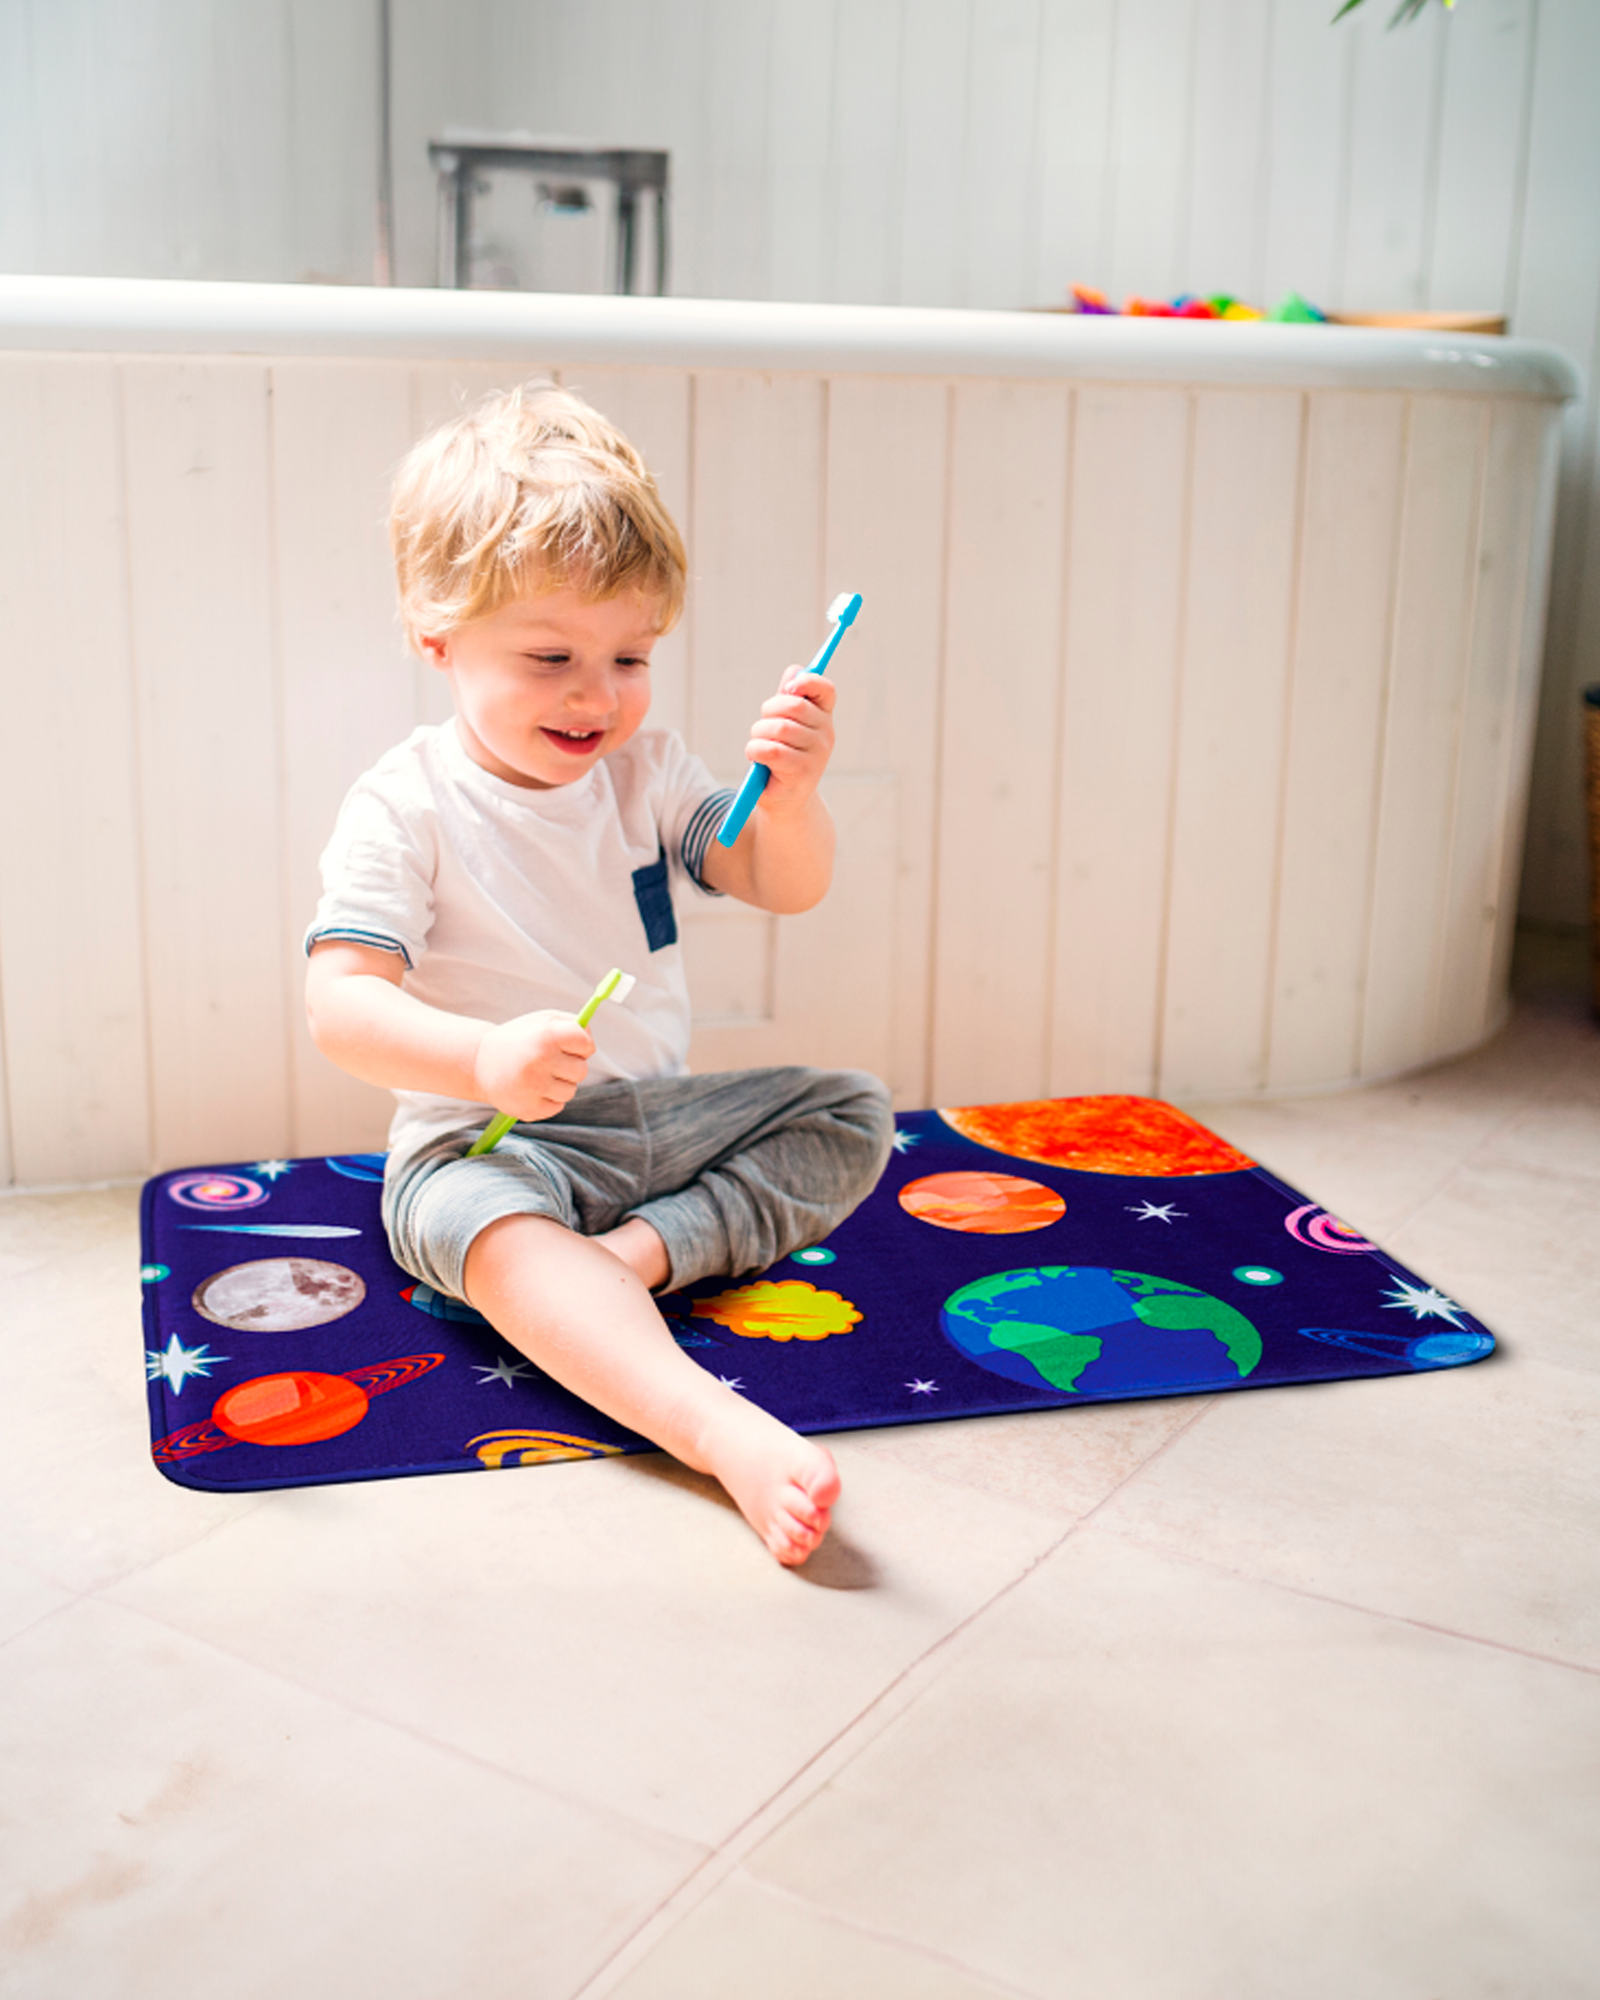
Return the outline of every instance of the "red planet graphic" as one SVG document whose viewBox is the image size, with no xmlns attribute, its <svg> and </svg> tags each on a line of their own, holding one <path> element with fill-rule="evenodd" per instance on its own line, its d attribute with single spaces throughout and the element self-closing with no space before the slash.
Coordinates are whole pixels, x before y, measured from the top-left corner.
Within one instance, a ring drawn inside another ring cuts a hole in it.
<svg viewBox="0 0 1600 2000">
<path fill-rule="evenodd" d="M 244 1443 L 267 1447 L 310 1444 L 325 1441 L 355 1427 L 365 1418 L 371 1397 L 405 1385 L 443 1363 L 444 1354 L 422 1354 L 364 1366 L 340 1375 L 295 1370 L 253 1378 L 223 1391 L 209 1418 L 174 1432 L 153 1443 L 152 1452 L 158 1465 Z"/>
</svg>

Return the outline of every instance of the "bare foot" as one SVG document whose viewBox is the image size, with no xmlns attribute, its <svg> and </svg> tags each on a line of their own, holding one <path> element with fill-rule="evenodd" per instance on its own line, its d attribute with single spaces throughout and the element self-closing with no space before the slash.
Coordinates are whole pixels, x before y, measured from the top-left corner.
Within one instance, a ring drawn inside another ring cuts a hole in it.
<svg viewBox="0 0 1600 2000">
<path fill-rule="evenodd" d="M 703 1468 L 718 1478 L 769 1551 L 782 1564 L 793 1567 L 804 1562 L 824 1539 L 842 1482 L 828 1450 L 798 1435 L 754 1405 L 744 1405 L 708 1427 L 701 1437 Z"/>
<path fill-rule="evenodd" d="M 627 1265 L 652 1293 L 666 1285 L 671 1275 L 670 1259 L 662 1239 L 650 1223 L 639 1217 L 630 1217 L 613 1229 L 596 1235 L 591 1239 Z"/>
</svg>

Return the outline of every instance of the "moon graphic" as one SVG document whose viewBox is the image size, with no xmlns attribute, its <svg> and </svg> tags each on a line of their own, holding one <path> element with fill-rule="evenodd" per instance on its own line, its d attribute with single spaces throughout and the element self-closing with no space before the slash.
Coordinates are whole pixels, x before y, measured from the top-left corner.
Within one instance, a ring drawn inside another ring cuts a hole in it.
<svg viewBox="0 0 1600 2000">
<path fill-rule="evenodd" d="M 402 1357 L 353 1369 L 341 1375 L 297 1370 L 254 1378 L 226 1389 L 213 1407 L 211 1417 L 166 1435 L 151 1446 L 156 1464 L 165 1464 L 244 1443 L 266 1446 L 300 1445 L 324 1441 L 355 1427 L 365 1418 L 372 1397 L 405 1385 L 442 1364 L 446 1356 L 438 1353 Z"/>
<path fill-rule="evenodd" d="M 1174 1177 L 1233 1172 L 1253 1168 L 1254 1161 L 1172 1106 L 1160 1101 L 1125 1095 L 1100 1095 L 939 1110 L 939 1117 L 961 1135 L 993 1151 L 1016 1158 L 1074 1170 L 1130 1176 Z"/>
<path fill-rule="evenodd" d="M 314 1258 L 285 1257 L 259 1260 L 231 1266 L 203 1280 L 192 1295 L 193 1306 L 207 1321 L 239 1331 L 279 1332 L 312 1328 L 340 1319 L 361 1304 L 367 1291 L 363 1279 L 348 1267 Z"/>
<path fill-rule="evenodd" d="M 1337 1254 L 1360 1255 L 1373 1252 L 1377 1247 L 1354 1229 L 1315 1204 L 1307 1203 L 1296 1209 L 1285 1218 L 1285 1228 L 1296 1241 L 1313 1248 Z"/>
<path fill-rule="evenodd" d="M 936 1174 L 909 1183 L 898 1192 L 899 1205 L 909 1214 L 938 1228 L 983 1235 L 1012 1235 L 1046 1228 L 1060 1219 L 1067 1205 L 1060 1195 L 1041 1183 L 1002 1173 L 965 1171 Z"/>
</svg>

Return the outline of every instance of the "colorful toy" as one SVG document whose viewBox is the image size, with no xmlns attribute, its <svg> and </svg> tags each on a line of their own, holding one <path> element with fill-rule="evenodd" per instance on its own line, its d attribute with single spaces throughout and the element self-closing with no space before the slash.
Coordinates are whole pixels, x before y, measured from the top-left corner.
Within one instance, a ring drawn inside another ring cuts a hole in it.
<svg viewBox="0 0 1600 2000">
<path fill-rule="evenodd" d="M 1326 322 L 1327 315 L 1307 301 L 1298 292 L 1290 292 L 1268 316 L 1271 321 L 1281 323 L 1317 324 Z"/>
<path fill-rule="evenodd" d="M 1169 302 L 1131 294 L 1120 311 L 1120 316 L 1244 322 L 1268 320 L 1279 323 L 1324 323 L 1329 316 L 1293 291 L 1269 313 L 1225 293 L 1207 296 L 1183 294 Z M 1075 285 L 1070 289 L 1075 311 L 1086 314 L 1119 316 L 1119 309 L 1109 303 L 1104 294 L 1087 286 Z"/>
<path fill-rule="evenodd" d="M 587 1028 L 602 1004 L 608 999 L 618 1003 L 624 1002 L 636 983 L 635 977 L 614 968 L 608 971 L 576 1017 L 579 1025 Z M 468 1152 L 467 1157 L 479 1157 L 493 1150 L 517 1121 L 513 1114 L 497 1113 Z"/>
<path fill-rule="evenodd" d="M 719 845 L 732 849 L 768 781 L 769 773 L 764 765 L 752 763 L 744 782 L 716 836 Z M 824 673 L 846 630 L 853 624 L 862 604 L 861 594 L 846 592 L 836 597 L 829 607 L 827 615 L 834 623 L 833 630 L 805 671 L 814 674 Z"/>
</svg>

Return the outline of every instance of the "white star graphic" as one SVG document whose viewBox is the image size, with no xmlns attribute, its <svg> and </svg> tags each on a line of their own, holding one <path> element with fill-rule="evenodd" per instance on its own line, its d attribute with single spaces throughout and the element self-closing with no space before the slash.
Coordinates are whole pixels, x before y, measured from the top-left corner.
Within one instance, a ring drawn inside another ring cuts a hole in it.
<svg viewBox="0 0 1600 2000">
<path fill-rule="evenodd" d="M 891 1143 L 894 1151 L 901 1155 L 920 1142 L 920 1135 L 911 1133 L 901 1130 L 897 1130 L 892 1137 Z"/>
<path fill-rule="evenodd" d="M 1438 1317 L 1459 1328 L 1461 1323 L 1459 1318 L 1460 1308 L 1446 1296 L 1431 1287 L 1412 1285 L 1401 1279 L 1396 1279 L 1395 1290 L 1384 1297 L 1383 1303 L 1387 1309 L 1409 1310 L 1415 1318 Z"/>
<path fill-rule="evenodd" d="M 1157 1219 L 1169 1224 L 1175 1216 L 1184 1217 L 1189 1212 L 1176 1210 L 1175 1204 L 1159 1205 L 1147 1201 L 1136 1207 L 1131 1205 L 1127 1206 L 1127 1212 L 1134 1213 L 1139 1220 Z"/>
<path fill-rule="evenodd" d="M 280 1160 L 266 1160 L 253 1163 L 252 1171 L 272 1180 L 292 1171 L 292 1162 Z"/>
<path fill-rule="evenodd" d="M 206 1343 L 191 1349 L 183 1346 L 174 1333 L 164 1351 L 146 1351 L 147 1379 L 165 1378 L 175 1395 L 181 1393 L 188 1376 L 207 1377 L 214 1366 L 229 1359 L 229 1357 L 212 1355 Z"/>
<path fill-rule="evenodd" d="M 531 1376 L 534 1371 L 525 1359 L 512 1362 L 508 1356 L 500 1356 L 493 1366 L 472 1364 L 480 1377 L 480 1386 L 484 1386 L 493 1381 L 498 1381 L 509 1387 L 521 1377 Z"/>
<path fill-rule="evenodd" d="M 904 1385 L 914 1395 L 932 1395 L 938 1391 L 938 1385 L 936 1381 L 928 1380 L 915 1380 Z"/>
<path fill-rule="evenodd" d="M 719 1375 L 718 1380 L 721 1385 L 735 1391 L 743 1391 L 744 1385 L 741 1378 L 731 1378 Z"/>
</svg>

